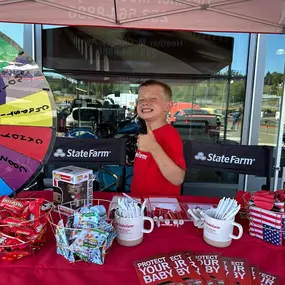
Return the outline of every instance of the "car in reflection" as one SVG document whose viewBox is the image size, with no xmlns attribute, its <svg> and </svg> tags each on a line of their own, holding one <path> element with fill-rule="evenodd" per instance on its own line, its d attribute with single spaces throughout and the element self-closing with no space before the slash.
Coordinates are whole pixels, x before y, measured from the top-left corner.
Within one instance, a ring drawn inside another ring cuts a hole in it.
<svg viewBox="0 0 285 285">
<path fill-rule="evenodd" d="M 123 109 L 104 108 L 86 107 L 74 107 L 71 112 L 70 115 L 67 116 L 66 121 L 66 129 L 68 130 L 76 128 L 90 128 L 92 129 L 94 123 L 99 124 L 109 122 L 114 122 L 122 120 L 126 119 L 125 118 L 125 110 Z"/>
<path fill-rule="evenodd" d="M 177 117 L 185 116 L 186 118 L 193 115 L 195 117 L 205 117 L 206 115 L 210 115 L 213 117 L 215 117 L 218 125 L 221 125 L 223 115 L 218 113 L 217 111 L 218 110 L 212 109 L 216 111 L 208 110 L 211 108 L 205 108 L 201 109 L 182 109 L 176 112 L 173 116 L 169 116 L 168 118 L 168 122 L 171 123 L 171 122 L 175 122 Z"/>
<path fill-rule="evenodd" d="M 215 141 L 219 140 L 220 132 L 221 121 L 221 117 L 213 114 L 209 114 L 209 111 L 205 110 L 186 109 L 182 109 L 174 114 L 174 116 L 168 118 L 168 122 L 176 128 L 179 132 L 183 139 L 189 139 L 194 137 L 209 138 Z"/>
</svg>

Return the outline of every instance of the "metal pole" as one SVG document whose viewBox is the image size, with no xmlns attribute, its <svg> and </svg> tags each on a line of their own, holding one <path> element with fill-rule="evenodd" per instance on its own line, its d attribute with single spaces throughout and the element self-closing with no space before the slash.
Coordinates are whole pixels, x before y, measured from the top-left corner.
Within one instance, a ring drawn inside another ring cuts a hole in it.
<svg viewBox="0 0 285 285">
<path fill-rule="evenodd" d="M 281 156 L 282 152 L 283 140 L 284 129 L 285 113 L 285 85 L 285 66 L 284 64 L 283 83 L 283 89 L 281 101 L 280 112 L 280 116 L 278 129 L 278 133 L 276 151 L 276 156 L 274 168 L 274 185 L 273 190 L 276 191 L 278 186 L 278 182 L 280 167 Z"/>
<path fill-rule="evenodd" d="M 226 101 L 225 114 L 224 131 L 223 140 L 225 141 L 226 139 L 228 123 L 228 112 L 230 96 L 230 86 L 232 78 L 231 65 L 229 65 L 228 74 L 228 78 L 226 84 L 226 95 L 227 93 Z"/>
</svg>

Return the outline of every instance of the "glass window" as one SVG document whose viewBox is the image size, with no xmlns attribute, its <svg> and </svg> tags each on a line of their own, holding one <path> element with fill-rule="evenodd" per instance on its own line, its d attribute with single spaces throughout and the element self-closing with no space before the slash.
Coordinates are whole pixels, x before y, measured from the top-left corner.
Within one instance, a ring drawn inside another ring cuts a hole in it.
<svg viewBox="0 0 285 285">
<path fill-rule="evenodd" d="M 279 122 L 280 122 L 280 109 L 281 99 L 283 88 L 283 81 L 285 58 L 285 35 L 275 35 L 272 34 L 268 35 L 267 46 L 266 60 L 264 76 L 264 85 L 260 118 L 259 139 L 259 145 L 270 145 L 276 147 L 277 143 Z M 285 148 L 283 148 L 281 158 L 281 167 L 285 167 Z M 280 171 L 278 176 L 282 176 L 282 171 Z M 274 151 L 274 161 L 276 154 Z M 284 147 L 285 145 L 285 138 L 284 140 Z"/>
<path fill-rule="evenodd" d="M 285 57 L 285 39 L 284 35 L 268 35 L 267 48 L 266 61 L 264 77 L 264 85 L 262 103 L 260 124 L 259 135 L 259 144 L 264 145 L 269 145 L 276 146 L 279 120 L 280 112 L 280 107 L 282 92 Z"/>
<path fill-rule="evenodd" d="M 207 33 L 175 32 L 96 28 L 92 27 L 65 27 L 43 26 L 43 64 L 45 75 L 52 89 L 57 106 L 58 118 L 58 134 L 63 135 L 69 132 L 74 128 L 89 128 L 104 137 L 111 133 L 99 128 L 108 122 L 116 131 L 124 125 L 126 119 L 134 118 L 138 87 L 146 79 L 153 78 L 161 80 L 169 84 L 172 89 L 174 105 L 167 117 L 168 123 L 172 124 L 179 132 L 183 140 L 195 139 L 202 142 L 235 144 L 239 144 L 241 140 L 241 134 L 244 102 L 249 38 L 249 34 Z M 228 183 L 237 184 L 239 175 L 213 170 L 192 169 L 187 170 L 186 181 Z"/>
<path fill-rule="evenodd" d="M 24 24 L 8 23 L 0 23 L 0 32 L 5 35 L 7 36 L 20 46 L 22 48 L 23 48 L 24 32 Z"/>
</svg>

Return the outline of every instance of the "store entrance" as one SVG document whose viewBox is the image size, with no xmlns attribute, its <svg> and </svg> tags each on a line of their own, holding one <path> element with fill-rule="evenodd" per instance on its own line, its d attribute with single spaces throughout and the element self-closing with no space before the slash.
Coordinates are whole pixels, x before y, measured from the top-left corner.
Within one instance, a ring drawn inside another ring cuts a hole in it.
<svg viewBox="0 0 285 285">
<path fill-rule="evenodd" d="M 134 127 L 134 134 L 137 130 L 135 126 L 137 122 L 134 118 L 138 87 L 147 77 L 137 78 L 133 77 L 124 78 L 116 76 L 100 81 L 86 80 L 91 79 L 93 75 L 84 74 L 84 80 L 71 80 L 72 74 L 68 77 L 60 76 L 46 72 L 45 75 L 55 94 L 62 92 L 63 85 L 66 92 L 65 96 L 55 95 L 58 117 L 58 136 L 65 136 L 76 130 L 78 136 L 87 138 L 98 137 L 103 138 L 110 135 L 107 125 L 112 126 L 113 136 L 117 136 L 121 128 L 127 127 L 125 122 L 131 122 L 129 126 Z M 242 116 L 244 97 L 245 80 L 241 78 L 230 79 L 226 76 L 216 76 L 215 78 L 197 79 L 179 79 L 159 78 L 172 87 L 174 105 L 167 117 L 167 122 L 176 128 L 185 142 L 189 140 L 214 144 L 239 144 L 241 140 Z M 214 195 L 223 195 L 226 191 L 229 196 L 229 191 L 234 193 L 237 188 L 238 180 L 238 174 L 223 172 L 213 169 L 195 169 L 191 167 L 187 171 L 183 191 L 184 195 Z M 129 167 L 130 169 L 135 154 L 130 154 Z M 102 123 L 106 128 L 97 128 Z M 129 184 L 131 170 L 129 169 Z M 94 123 L 98 125 L 94 130 Z"/>
<path fill-rule="evenodd" d="M 43 56 L 42 61 L 44 73 L 53 91 L 58 111 L 58 136 L 64 136 L 71 131 L 86 137 L 103 137 L 110 134 L 117 135 L 125 120 L 133 118 L 137 94 L 137 87 L 144 81 L 150 79 L 158 79 L 170 85 L 173 93 L 174 106 L 167 116 L 167 122 L 176 128 L 184 141 L 191 140 L 213 144 L 240 144 L 245 90 L 247 51 L 248 34 L 240 41 L 239 35 L 170 31 L 126 29 L 112 29 L 88 27 L 62 27 L 44 26 L 42 33 Z M 238 175 L 213 169 L 195 169 L 190 166 L 187 171 L 183 188 L 183 194 L 216 196 L 231 195 L 238 189 Z M 236 64 L 234 56 L 234 48 L 241 53 Z M 112 125 L 110 130 L 97 127 L 103 125 Z M 136 132 L 135 126 L 137 122 L 133 120 L 131 130 Z"/>
</svg>

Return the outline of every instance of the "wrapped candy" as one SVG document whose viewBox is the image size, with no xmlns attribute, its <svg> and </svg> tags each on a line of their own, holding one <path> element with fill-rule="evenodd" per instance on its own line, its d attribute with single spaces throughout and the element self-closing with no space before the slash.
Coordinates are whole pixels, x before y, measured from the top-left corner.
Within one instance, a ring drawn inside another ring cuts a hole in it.
<svg viewBox="0 0 285 285">
<path fill-rule="evenodd" d="M 116 235 L 113 225 L 106 221 L 106 210 L 104 206 L 98 205 L 99 206 L 87 207 L 83 207 L 67 218 L 66 228 L 63 227 L 63 221 L 61 220 L 57 226 L 56 230 L 57 252 L 71 262 L 75 262 L 75 260 L 80 259 L 87 262 L 98 264 L 103 264 L 106 252 L 111 246 Z"/>
<path fill-rule="evenodd" d="M 42 210 L 44 199 L 22 200 L 14 199 L 4 196 L 0 198 L 0 251 L 4 252 L 2 259 L 8 261 L 13 261 L 24 257 L 33 255 L 36 250 L 40 249 L 45 241 L 45 236 L 47 224 L 47 217 L 46 212 Z"/>
<path fill-rule="evenodd" d="M 67 238 L 64 228 L 64 225 L 63 220 L 60 220 L 56 228 L 56 234 L 57 250 L 57 254 L 59 254 L 61 255 L 71 262 L 75 262 L 74 256 L 72 252 L 69 248 L 69 244 Z"/>
</svg>

